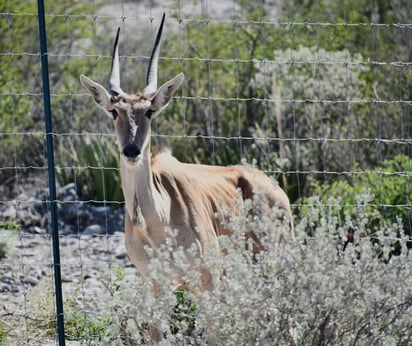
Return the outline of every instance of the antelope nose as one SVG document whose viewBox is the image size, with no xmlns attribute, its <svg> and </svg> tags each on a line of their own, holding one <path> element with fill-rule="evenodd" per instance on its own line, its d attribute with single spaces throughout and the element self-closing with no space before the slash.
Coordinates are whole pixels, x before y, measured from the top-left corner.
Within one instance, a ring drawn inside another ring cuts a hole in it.
<svg viewBox="0 0 412 346">
<path fill-rule="evenodd" d="M 137 145 L 133 144 L 127 144 L 123 149 L 123 153 L 125 157 L 132 159 L 135 159 L 140 153 L 140 149 Z"/>
</svg>

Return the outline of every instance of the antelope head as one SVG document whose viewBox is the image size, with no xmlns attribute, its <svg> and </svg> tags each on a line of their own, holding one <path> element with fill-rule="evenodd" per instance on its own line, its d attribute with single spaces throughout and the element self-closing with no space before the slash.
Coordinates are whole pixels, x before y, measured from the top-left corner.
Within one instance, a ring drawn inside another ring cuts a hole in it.
<svg viewBox="0 0 412 346">
<path fill-rule="evenodd" d="M 180 73 L 157 89 L 157 77 L 160 43 L 165 17 L 164 13 L 158 30 L 155 42 L 152 51 L 147 72 L 146 85 L 142 92 L 131 94 L 125 93 L 120 86 L 120 71 L 118 45 L 120 28 L 118 29 L 113 50 L 109 88 L 109 92 L 100 84 L 83 75 L 79 76 L 82 86 L 89 90 L 98 106 L 113 120 L 119 148 L 121 155 L 125 160 L 128 165 L 134 165 L 140 161 L 140 159 L 149 153 L 150 133 L 150 129 L 151 121 L 165 108 L 184 79 L 184 74 Z"/>
</svg>

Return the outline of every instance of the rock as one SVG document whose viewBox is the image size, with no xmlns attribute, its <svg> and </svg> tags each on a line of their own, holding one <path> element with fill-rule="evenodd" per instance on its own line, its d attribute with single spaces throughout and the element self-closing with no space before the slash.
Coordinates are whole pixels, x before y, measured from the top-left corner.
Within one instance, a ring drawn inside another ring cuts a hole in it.
<svg viewBox="0 0 412 346">
<path fill-rule="evenodd" d="M 0 284 L 0 291 L 1 293 L 5 293 L 10 292 L 10 288 L 9 285 L 5 284 L 1 283 L 3 284 Z"/>
<path fill-rule="evenodd" d="M 59 230 L 59 234 L 65 235 L 69 235 L 76 234 L 77 232 L 77 230 L 72 225 L 66 224 L 64 224 L 60 226 Z"/>
<path fill-rule="evenodd" d="M 111 211 L 109 207 L 107 206 L 102 206 L 100 207 L 95 207 L 94 210 L 97 214 L 98 213 L 103 214 L 108 213 L 112 212 Z"/>
<path fill-rule="evenodd" d="M 14 278 L 12 274 L 10 273 L 4 273 L 0 278 L 0 282 L 1 282 L 5 284 L 10 284 L 14 282 Z"/>
<path fill-rule="evenodd" d="M 2 219 L 7 220 L 16 220 L 17 218 L 16 202 L 14 201 L 10 201 L 10 202 L 3 206 L 0 210 L 0 214 L 2 215 Z"/>
<path fill-rule="evenodd" d="M 59 212 L 59 216 L 64 219 L 65 222 L 73 223 L 77 222 L 78 218 L 80 217 L 79 214 L 79 208 L 81 207 L 80 203 L 79 203 L 73 202 L 75 203 L 66 203 L 60 206 Z"/>
<path fill-rule="evenodd" d="M 78 200 L 77 191 L 75 184 L 76 183 L 70 183 L 60 188 L 58 192 L 58 199 L 64 202 L 73 201 L 74 201 Z"/>
<path fill-rule="evenodd" d="M 105 231 L 103 227 L 98 224 L 93 224 L 87 227 L 86 227 L 82 233 L 82 235 L 90 235 L 101 234 L 105 234 Z"/>
<path fill-rule="evenodd" d="M 35 286 L 39 284 L 39 280 L 37 278 L 30 276 L 28 277 L 26 277 L 20 281 L 24 282 L 23 283 L 31 286 Z"/>
<path fill-rule="evenodd" d="M 76 184 L 72 183 L 58 189 L 57 199 L 58 225 L 60 234 L 65 235 L 76 234 L 80 231 L 84 230 L 85 234 L 113 234 L 119 231 L 123 232 L 124 224 L 124 208 L 119 208 L 119 203 L 99 205 L 82 201 L 77 194 Z M 4 220 L 11 220 L 21 225 L 21 230 L 33 234 L 46 234 L 51 231 L 50 222 L 50 212 L 49 193 L 48 188 L 41 187 L 37 189 L 33 187 L 34 191 L 29 189 L 7 204 L 0 205 L 0 217 Z M 94 225 L 101 225 L 99 228 Z M 104 232 L 101 230 L 104 226 Z"/>
<path fill-rule="evenodd" d="M 30 226 L 27 228 L 27 232 L 33 234 L 43 234 L 47 233 L 47 230 L 44 228 L 37 226 Z"/>
<path fill-rule="evenodd" d="M 128 256 L 126 252 L 127 251 L 123 251 L 123 252 L 116 253 L 115 255 L 116 259 L 124 259 L 128 258 Z"/>
<path fill-rule="evenodd" d="M 125 245 L 122 241 L 121 243 L 119 242 L 118 244 L 114 245 L 114 254 L 117 259 L 127 259 L 128 257 L 125 246 Z"/>
</svg>

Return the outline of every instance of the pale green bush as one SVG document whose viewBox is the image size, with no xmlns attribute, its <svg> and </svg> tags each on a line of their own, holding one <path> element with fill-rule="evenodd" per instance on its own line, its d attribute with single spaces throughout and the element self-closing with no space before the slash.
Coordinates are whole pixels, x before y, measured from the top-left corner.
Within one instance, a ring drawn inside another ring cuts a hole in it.
<svg viewBox="0 0 412 346">
<path fill-rule="evenodd" d="M 373 242 L 368 238 L 358 238 L 343 251 L 343 244 L 346 240 L 347 230 L 339 224 L 334 212 L 324 207 L 319 207 L 318 200 L 313 199 L 311 211 L 296 226 L 297 239 L 280 246 L 278 240 L 280 232 L 287 233 L 289 228 L 277 221 L 276 212 L 269 216 L 259 215 L 253 219 L 243 213 L 224 218 L 235 234 L 231 238 L 220 237 L 221 246 L 227 249 L 227 256 L 206 256 L 196 264 L 189 265 L 186 260 L 187 252 L 175 248 L 172 238 L 162 251 L 163 260 L 153 260 L 151 264 L 152 277 L 145 281 L 121 281 L 114 293 L 112 311 L 116 312 L 118 321 L 112 325 L 108 343 L 134 345 L 145 343 L 148 339 L 147 324 L 152 321 L 164 332 L 165 338 L 163 344 L 196 345 L 208 344 L 231 345 L 404 345 L 412 343 L 412 261 L 407 252 L 404 239 L 399 239 L 403 249 L 399 256 L 389 256 L 396 234 L 400 234 L 401 225 L 395 224 L 377 234 L 379 242 Z M 176 297 L 163 275 L 171 263 L 182 267 L 186 283 L 195 285 L 199 282 L 198 265 L 207 266 L 213 273 L 213 289 L 202 293 L 186 294 L 185 298 L 192 308 L 176 312 Z M 253 230 L 260 235 L 267 249 L 254 256 L 248 249 L 246 235 L 249 230 Z M 354 222 L 359 225 L 366 225 L 364 206 L 370 197 L 366 195 L 358 197 Z M 155 295 L 151 292 L 151 280 L 155 280 L 160 287 L 160 292 Z M 177 319 L 179 328 L 173 328 Z M 312 235 L 307 235 L 310 228 Z"/>
<path fill-rule="evenodd" d="M 360 162 L 364 169 L 375 164 L 371 156 L 371 149 L 367 144 L 356 142 L 356 150 L 347 139 L 371 138 L 375 135 L 368 133 L 373 125 L 369 123 L 368 105 L 359 101 L 365 98 L 367 87 L 364 75 L 369 73 L 369 67 L 363 63 L 364 59 L 361 54 L 349 52 L 347 49 L 332 51 L 314 45 L 309 47 L 299 46 L 293 49 L 275 49 L 272 62 L 264 60 L 256 63 L 257 72 L 253 81 L 255 87 L 266 89 L 271 100 L 268 104 L 269 112 L 273 118 L 272 122 L 276 122 L 276 128 L 268 129 L 263 138 L 274 138 L 274 133 L 282 139 L 290 139 L 279 144 L 279 150 L 272 149 L 267 152 L 279 152 L 281 158 L 288 161 L 288 171 L 295 172 L 288 175 L 288 195 L 295 199 L 299 197 L 313 195 L 309 183 L 313 181 L 335 181 L 337 177 L 329 172 L 346 172 L 353 171 L 355 162 Z M 297 182 L 295 171 L 314 171 L 310 174 L 301 174 Z M 326 172 L 320 174 L 314 172 Z"/>
</svg>

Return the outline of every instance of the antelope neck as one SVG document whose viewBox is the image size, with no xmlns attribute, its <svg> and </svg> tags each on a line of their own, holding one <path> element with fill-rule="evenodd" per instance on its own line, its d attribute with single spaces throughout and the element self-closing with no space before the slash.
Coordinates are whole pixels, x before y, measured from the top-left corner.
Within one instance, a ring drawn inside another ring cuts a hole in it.
<svg viewBox="0 0 412 346">
<path fill-rule="evenodd" d="M 162 226 L 168 223 L 167 217 L 171 214 L 166 211 L 170 208 L 170 201 L 166 195 L 156 189 L 153 180 L 153 175 L 151 165 L 151 154 L 148 148 L 142 153 L 142 157 L 138 163 L 133 166 L 128 165 L 124 158 L 121 159 L 121 173 L 123 189 L 126 205 L 126 209 L 133 224 L 144 224 L 148 230 L 162 228 Z"/>
</svg>

